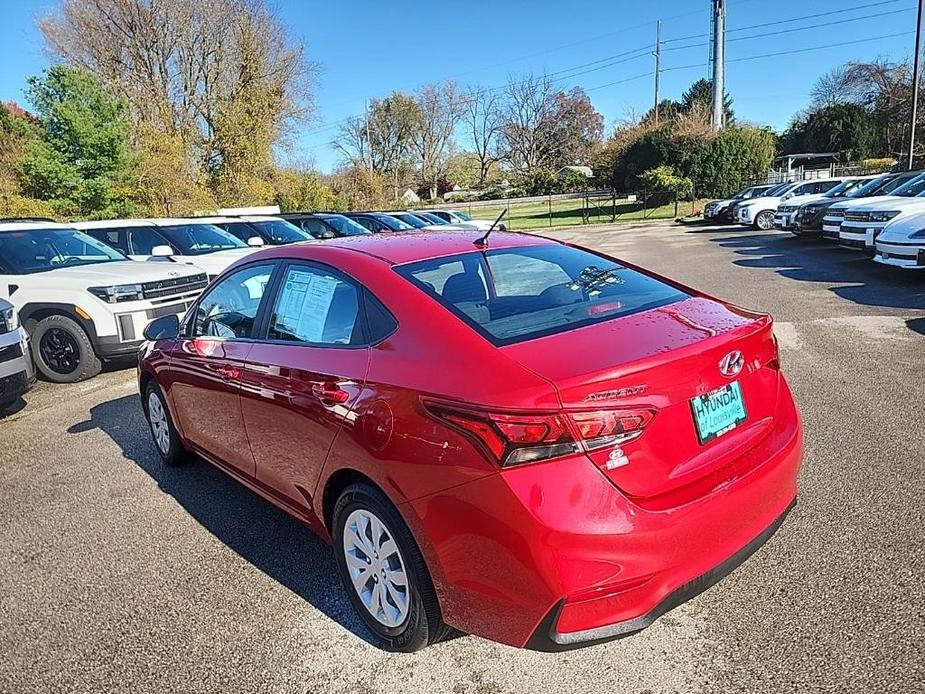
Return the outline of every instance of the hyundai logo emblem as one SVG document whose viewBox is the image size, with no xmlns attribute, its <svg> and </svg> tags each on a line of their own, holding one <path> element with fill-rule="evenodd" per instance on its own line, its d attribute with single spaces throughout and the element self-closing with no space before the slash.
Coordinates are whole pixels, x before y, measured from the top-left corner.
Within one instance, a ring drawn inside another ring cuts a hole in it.
<svg viewBox="0 0 925 694">
<path fill-rule="evenodd" d="M 727 354 L 720 360 L 719 365 L 720 372 L 725 376 L 731 378 L 737 376 L 742 370 L 745 364 L 744 357 L 740 351 L 736 350 Z"/>
</svg>

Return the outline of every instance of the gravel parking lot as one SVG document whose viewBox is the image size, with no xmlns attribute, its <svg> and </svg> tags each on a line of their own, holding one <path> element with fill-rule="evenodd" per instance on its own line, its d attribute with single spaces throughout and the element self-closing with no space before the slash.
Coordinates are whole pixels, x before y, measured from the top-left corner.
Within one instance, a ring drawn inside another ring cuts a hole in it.
<svg viewBox="0 0 925 694">
<path fill-rule="evenodd" d="M 925 542 L 921 519 L 925 486 L 925 275 L 897 272 L 830 245 L 748 230 L 651 224 L 557 231 L 554 235 L 579 241 L 776 317 L 784 364 L 806 421 L 806 456 L 799 504 L 778 534 L 732 576 L 631 639 L 558 655 L 522 651 L 463 636 L 410 656 L 387 654 L 370 646 L 336 579 L 332 552 L 305 529 L 204 462 L 171 470 L 159 464 L 135 394 L 134 370 L 112 370 L 89 382 L 65 387 L 42 384 L 28 396 L 28 406 L 0 423 L 0 520 L 0 692 L 444 692 L 483 694 L 502 692 L 911 692 L 925 689 Z"/>
</svg>

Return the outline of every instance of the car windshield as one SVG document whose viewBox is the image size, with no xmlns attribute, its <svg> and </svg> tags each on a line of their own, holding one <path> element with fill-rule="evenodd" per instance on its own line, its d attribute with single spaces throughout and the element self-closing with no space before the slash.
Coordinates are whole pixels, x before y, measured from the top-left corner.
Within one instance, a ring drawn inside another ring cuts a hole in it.
<svg viewBox="0 0 925 694">
<path fill-rule="evenodd" d="M 236 221 L 232 222 L 221 222 L 220 228 L 246 243 L 249 239 L 254 237 L 263 238 L 261 234 L 250 223 L 242 221 Z"/>
<path fill-rule="evenodd" d="M 416 285 L 496 345 L 501 346 L 561 332 L 681 301 L 688 295 L 647 275 L 585 250 L 558 244 L 473 252 L 422 261 L 396 267 L 396 271 Z"/>
<path fill-rule="evenodd" d="M 429 226 L 427 223 L 414 215 L 407 213 L 395 213 L 390 215 L 411 226 L 420 229 Z"/>
<path fill-rule="evenodd" d="M 864 184 L 853 189 L 844 196 L 851 198 L 861 198 L 871 196 L 878 193 L 895 181 L 894 179 L 880 177 L 879 178 L 864 182 Z"/>
<path fill-rule="evenodd" d="M 419 211 L 421 212 L 415 212 L 414 215 L 422 219 L 437 225 L 449 225 L 449 222 L 434 214 L 427 212 Z"/>
<path fill-rule="evenodd" d="M 453 210 L 449 212 L 450 215 L 459 218 L 459 220 L 467 222 L 472 221 L 472 217 L 468 214 L 466 212 Z"/>
<path fill-rule="evenodd" d="M 191 223 L 159 227 L 160 230 L 180 252 L 180 255 L 203 255 L 219 251 L 240 248 L 247 248 L 246 244 L 231 234 L 211 224 L 204 224 Z"/>
<path fill-rule="evenodd" d="M 0 232 L 0 268 L 5 272 L 11 274 L 28 274 L 42 272 L 67 267 L 73 267 L 126 260 L 124 255 L 88 235 L 73 229 L 62 228 L 58 229 L 34 229 Z"/>
<path fill-rule="evenodd" d="M 265 221 L 253 221 L 249 223 L 260 231 L 264 239 L 268 240 L 272 245 L 281 245 L 300 242 L 314 239 L 308 234 L 289 222 L 281 220 L 267 220 Z"/>
<path fill-rule="evenodd" d="M 374 218 L 383 224 L 393 231 L 409 231 L 415 229 L 412 226 L 392 216 L 382 214 L 374 216 L 376 217 Z"/>
<path fill-rule="evenodd" d="M 841 197 L 845 195 L 845 193 L 855 188 L 865 181 L 858 179 L 850 179 L 841 182 L 828 191 L 824 193 L 824 197 L 834 198 L 837 197 Z"/>
<path fill-rule="evenodd" d="M 787 183 L 783 183 L 773 187 L 765 191 L 760 195 L 763 197 L 774 197 L 782 194 L 794 184 L 788 182 Z"/>
<path fill-rule="evenodd" d="M 353 220 L 341 215 L 329 215 L 321 218 L 323 222 L 332 228 L 342 236 L 352 236 L 369 235 L 371 232 L 367 229 Z"/>
<path fill-rule="evenodd" d="M 890 194 L 892 195 L 906 197 L 915 197 L 921 195 L 925 190 L 925 174 L 921 174 L 894 189 Z"/>
</svg>

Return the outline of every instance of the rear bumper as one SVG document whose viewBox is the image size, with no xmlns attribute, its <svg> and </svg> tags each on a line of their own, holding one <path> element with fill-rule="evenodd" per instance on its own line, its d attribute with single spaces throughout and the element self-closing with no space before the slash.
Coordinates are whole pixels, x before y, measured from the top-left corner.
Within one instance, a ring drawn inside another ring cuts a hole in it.
<svg viewBox="0 0 925 694">
<path fill-rule="evenodd" d="M 789 390 L 782 380 L 778 409 L 771 430 L 737 460 L 747 462 L 738 476 L 718 477 L 711 491 L 672 508 L 659 508 L 627 497 L 594 465 L 579 456 L 510 469 L 441 493 L 409 502 L 410 525 L 429 539 L 422 548 L 434 579 L 445 621 L 460 630 L 512 645 L 547 650 L 560 650 L 625 636 L 646 627 L 661 615 L 721 579 L 771 536 L 795 500 L 802 455 L 802 426 Z"/>
<path fill-rule="evenodd" d="M 797 502 L 795 497 L 784 512 L 756 537 L 732 556 L 703 574 L 674 590 L 651 611 L 637 618 L 624 622 L 578 632 L 560 633 L 555 630 L 566 600 L 559 602 L 542 621 L 525 647 L 533 650 L 555 652 L 593 645 L 630 636 L 650 626 L 661 616 L 700 594 L 726 577 L 743 563 L 774 535 Z"/>
</svg>

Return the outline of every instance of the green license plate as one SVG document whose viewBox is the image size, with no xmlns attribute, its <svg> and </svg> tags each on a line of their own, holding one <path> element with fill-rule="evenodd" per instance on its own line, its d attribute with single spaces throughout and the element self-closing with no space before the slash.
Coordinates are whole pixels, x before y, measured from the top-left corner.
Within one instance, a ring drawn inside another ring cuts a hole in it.
<svg viewBox="0 0 925 694">
<path fill-rule="evenodd" d="M 740 385 L 737 381 L 693 399 L 690 402 L 700 444 L 704 444 L 715 439 L 732 430 L 747 420 L 747 416 Z"/>
</svg>

